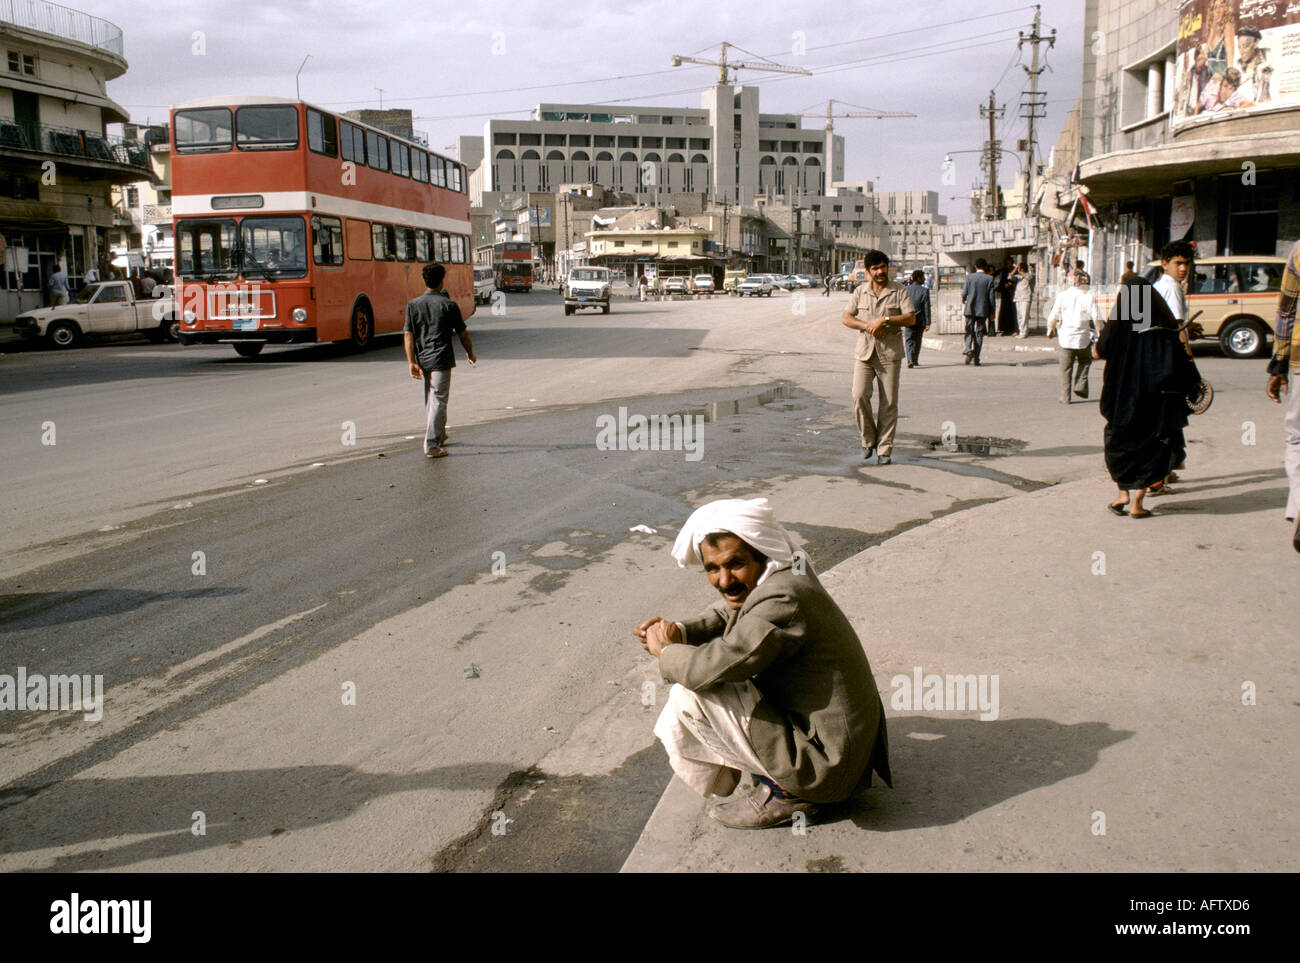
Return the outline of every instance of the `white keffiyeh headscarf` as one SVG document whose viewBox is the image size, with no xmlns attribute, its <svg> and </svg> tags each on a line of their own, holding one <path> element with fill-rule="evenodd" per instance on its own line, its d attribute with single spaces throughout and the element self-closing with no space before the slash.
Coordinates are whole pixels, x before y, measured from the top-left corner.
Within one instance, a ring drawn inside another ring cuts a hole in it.
<svg viewBox="0 0 1300 963">
<path fill-rule="evenodd" d="M 703 563 L 699 553 L 699 547 L 706 535 L 726 533 L 734 535 L 769 559 L 763 578 L 779 569 L 789 567 L 793 562 L 795 550 L 788 533 L 776 519 L 765 497 L 751 500 L 735 499 L 717 500 L 704 505 L 694 511 L 683 526 L 673 546 L 672 553 L 680 568 Z"/>
</svg>

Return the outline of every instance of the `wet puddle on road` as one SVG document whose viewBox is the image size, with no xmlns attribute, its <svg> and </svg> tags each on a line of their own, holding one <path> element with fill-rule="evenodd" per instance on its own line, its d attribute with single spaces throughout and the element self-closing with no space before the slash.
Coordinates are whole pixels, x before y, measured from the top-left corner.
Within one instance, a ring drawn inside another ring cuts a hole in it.
<svg viewBox="0 0 1300 963">
<path fill-rule="evenodd" d="M 959 436 L 953 439 L 931 439 L 926 444 L 931 451 L 942 451 L 971 454 L 982 456 L 1005 456 L 1017 454 L 1028 446 L 1027 442 L 1017 439 L 1008 439 L 980 436 L 965 437 Z"/>
</svg>

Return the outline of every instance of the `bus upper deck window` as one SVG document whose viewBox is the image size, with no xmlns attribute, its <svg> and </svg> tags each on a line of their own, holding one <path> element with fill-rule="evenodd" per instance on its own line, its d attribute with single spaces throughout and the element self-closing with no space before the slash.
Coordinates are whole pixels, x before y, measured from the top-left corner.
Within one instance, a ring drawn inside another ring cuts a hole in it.
<svg viewBox="0 0 1300 963">
<path fill-rule="evenodd" d="M 289 105 L 241 107 L 236 110 L 235 122 L 237 147 L 241 150 L 294 150 L 299 144 L 298 116 L 297 107 Z"/>
<path fill-rule="evenodd" d="M 231 150 L 233 123 L 230 109 L 223 107 L 192 110 L 176 111 L 175 118 L 174 147 L 178 153 L 218 152 Z"/>
<path fill-rule="evenodd" d="M 332 157 L 338 157 L 338 142 L 336 122 L 335 117 L 308 108 L 307 116 L 308 145 L 311 150 Z"/>
</svg>

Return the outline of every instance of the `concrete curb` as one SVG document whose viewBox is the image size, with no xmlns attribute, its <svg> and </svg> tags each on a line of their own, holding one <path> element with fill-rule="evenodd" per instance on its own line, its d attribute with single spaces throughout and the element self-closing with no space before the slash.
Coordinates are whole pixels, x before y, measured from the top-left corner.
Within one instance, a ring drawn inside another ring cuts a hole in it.
<svg viewBox="0 0 1300 963">
<path fill-rule="evenodd" d="M 1002 338 L 993 339 L 985 337 L 982 353 L 997 352 L 1011 353 L 1016 352 L 1032 352 L 1055 353 L 1059 350 L 1055 339 L 1050 339 L 1050 344 L 1001 344 Z M 941 351 L 949 349 L 964 350 L 964 342 L 958 334 L 953 336 L 923 337 L 921 344 L 924 348 Z M 1030 335 L 1030 340 L 1038 339 L 1040 335 Z"/>
</svg>

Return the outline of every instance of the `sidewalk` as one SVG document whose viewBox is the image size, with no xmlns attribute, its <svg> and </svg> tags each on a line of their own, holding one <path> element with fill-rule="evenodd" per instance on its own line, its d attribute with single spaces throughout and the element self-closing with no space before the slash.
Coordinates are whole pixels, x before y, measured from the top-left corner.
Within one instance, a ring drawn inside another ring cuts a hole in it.
<svg viewBox="0 0 1300 963">
<path fill-rule="evenodd" d="M 789 827 L 750 832 L 727 829 L 706 816 L 703 800 L 674 778 L 624 866 L 624 871 L 1296 871 L 1300 865 L 1294 843 L 1300 824 L 1293 798 L 1300 761 L 1294 681 L 1300 671 L 1295 618 L 1279 593 L 1300 571 L 1282 514 L 1285 486 L 1278 446 L 1262 443 L 1254 448 L 1197 450 L 1175 493 L 1148 501 L 1156 515 L 1146 520 L 1114 517 L 1103 508 L 1114 493 L 1105 477 L 1068 482 L 949 515 L 873 547 L 824 573 L 823 583 L 851 619 L 868 653 L 886 708 L 894 788 L 876 787 L 797 832 Z M 997 676 L 997 718 L 981 722 L 979 711 L 904 710 L 894 705 L 895 677 L 923 674 Z"/>
</svg>

